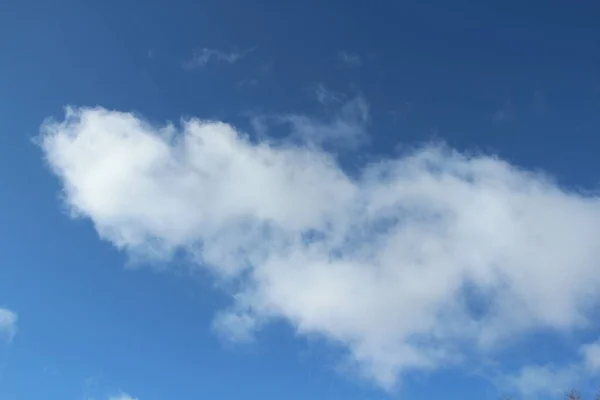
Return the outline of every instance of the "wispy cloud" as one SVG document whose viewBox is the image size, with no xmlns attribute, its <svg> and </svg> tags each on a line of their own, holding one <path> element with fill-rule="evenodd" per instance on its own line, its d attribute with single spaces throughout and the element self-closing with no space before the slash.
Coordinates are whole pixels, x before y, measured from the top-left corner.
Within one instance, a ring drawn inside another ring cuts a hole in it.
<svg viewBox="0 0 600 400">
<path fill-rule="evenodd" d="M 10 342 L 14 336 L 17 332 L 17 321 L 18 319 L 17 314 L 10 310 L 4 308 L 0 308 L 0 335 L 8 339 Z"/>
<path fill-rule="evenodd" d="M 357 67 L 361 65 L 362 64 L 362 60 L 360 56 L 360 55 L 352 53 L 345 51 L 342 51 L 338 52 L 338 60 L 342 63 L 347 66 L 353 67 Z"/>
<path fill-rule="evenodd" d="M 597 342 L 591 343 L 585 345 L 581 347 L 580 352 L 583 359 L 583 363 L 588 370 L 596 373 L 600 373 L 600 338 Z"/>
<path fill-rule="evenodd" d="M 252 140 L 225 122 L 190 119 L 177 126 L 154 126 L 136 115 L 99 108 L 69 108 L 64 120 L 44 122 L 40 144 L 49 165 L 62 182 L 65 202 L 74 215 L 91 219 L 100 237 L 133 255 L 166 258 L 180 251 L 187 252 L 200 268 L 210 269 L 219 279 L 236 281 L 232 306 L 220 312 L 215 324 L 230 337 L 247 338 L 272 321 L 285 320 L 301 335 L 316 335 L 346 347 L 349 362 L 365 377 L 389 389 L 408 371 L 428 371 L 452 364 L 473 352 L 488 357 L 511 340 L 541 329 L 571 333 L 590 321 L 591 304 L 599 304 L 600 198 L 567 190 L 542 173 L 525 170 L 491 155 L 466 155 L 437 143 L 370 164 L 352 173 L 345 172 L 333 155 L 309 143 L 277 143 L 267 140 Z M 365 130 L 366 102 L 360 98 L 345 105 L 328 123 L 310 118 L 290 119 L 290 130 L 310 136 L 323 129 L 341 134 Z M 549 381 L 559 384 L 566 375 L 552 376 L 553 371 L 529 370 L 514 382 Z M 589 348 L 591 360 L 596 352 Z"/>
<path fill-rule="evenodd" d="M 548 395 L 561 395 L 570 388 L 581 386 L 590 379 L 595 380 L 600 374 L 600 340 L 580 346 L 577 360 L 563 364 L 524 365 L 517 371 L 504 376 L 496 381 L 497 386 L 519 393 L 519 398 L 528 399 L 547 398 Z"/>
<path fill-rule="evenodd" d="M 323 84 L 319 83 L 314 86 L 313 89 L 318 101 L 323 105 L 328 105 L 342 102 L 345 97 L 342 93 L 337 92 L 327 89 Z"/>
<path fill-rule="evenodd" d="M 128 394 L 122 392 L 117 395 L 111 396 L 110 396 L 108 400 L 139 400 L 135 398 Z"/>
<path fill-rule="evenodd" d="M 412 101 L 405 101 L 405 102 L 396 108 L 390 111 L 390 115 L 395 121 L 408 119 L 411 114 L 412 114 L 414 109 L 414 105 Z"/>
<path fill-rule="evenodd" d="M 302 114 L 258 115 L 253 116 L 251 121 L 256 131 L 264 138 L 271 128 L 285 128 L 289 134 L 285 136 L 285 141 L 289 142 L 300 143 L 311 146 L 333 146 L 338 149 L 348 150 L 353 149 L 367 142 L 368 138 L 365 128 L 369 119 L 369 106 L 365 99 L 360 95 L 341 103 L 342 95 L 330 92 L 323 88 L 321 92 L 316 91 L 317 99 L 324 104 L 334 106 L 325 118 L 312 118 Z"/>
<path fill-rule="evenodd" d="M 252 48 L 244 50 L 240 50 L 234 49 L 228 52 L 207 48 L 202 48 L 194 51 L 194 53 L 191 59 L 184 63 L 184 67 L 190 69 L 206 67 L 210 62 L 219 62 L 229 64 L 233 64 L 235 63 L 256 49 Z"/>
<path fill-rule="evenodd" d="M 250 79 L 245 79 L 237 81 L 234 85 L 238 88 L 247 88 L 254 87 L 258 86 L 258 79 L 252 78 Z"/>
<path fill-rule="evenodd" d="M 505 105 L 494 112 L 492 118 L 496 123 L 501 123 L 505 122 L 514 121 L 517 116 L 515 108 L 511 102 L 507 102 Z"/>
<path fill-rule="evenodd" d="M 509 389 L 516 392 L 519 398 L 526 400 L 542 398 L 548 398 L 548 396 L 559 396 L 564 393 L 575 384 L 582 380 L 581 371 L 576 365 L 561 366 L 563 367 L 549 365 L 530 365 L 522 368 L 515 374 L 509 376 L 501 382 L 504 389 Z"/>
</svg>

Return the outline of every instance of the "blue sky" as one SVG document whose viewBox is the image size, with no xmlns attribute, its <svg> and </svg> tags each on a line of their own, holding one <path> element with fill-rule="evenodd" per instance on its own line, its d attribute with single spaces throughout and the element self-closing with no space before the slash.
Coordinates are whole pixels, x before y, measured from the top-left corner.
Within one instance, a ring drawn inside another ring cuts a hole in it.
<svg viewBox="0 0 600 400">
<path fill-rule="evenodd" d="M 574 385 L 593 394 L 600 374 L 600 249 L 600 201 L 597 196 L 600 116 L 600 5 L 592 1 L 479 2 L 239 1 L 108 1 L 98 2 L 9 0 L 0 13 L 0 398 L 9 400 L 248 399 L 405 399 L 426 398 L 495 399 L 507 393 L 525 398 L 555 398 Z"/>
</svg>

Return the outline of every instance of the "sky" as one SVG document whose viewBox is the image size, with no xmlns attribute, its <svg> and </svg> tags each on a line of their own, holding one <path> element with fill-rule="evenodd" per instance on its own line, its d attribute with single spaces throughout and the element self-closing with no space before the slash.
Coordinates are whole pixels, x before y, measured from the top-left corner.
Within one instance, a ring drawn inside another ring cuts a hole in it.
<svg viewBox="0 0 600 400">
<path fill-rule="evenodd" d="M 589 398 L 600 386 L 600 207 L 599 189 L 600 101 L 600 3 L 593 1 L 376 1 L 106 0 L 102 2 L 7 0 L 0 10 L 0 400 L 93 400 L 280 399 L 367 400 L 441 398 L 479 400 L 502 398 L 555 399 L 574 386 Z"/>
</svg>

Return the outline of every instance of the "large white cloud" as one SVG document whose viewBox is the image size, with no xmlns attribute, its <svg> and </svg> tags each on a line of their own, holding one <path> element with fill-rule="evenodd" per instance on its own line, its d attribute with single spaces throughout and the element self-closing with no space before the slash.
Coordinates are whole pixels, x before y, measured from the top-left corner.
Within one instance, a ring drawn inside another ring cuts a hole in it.
<svg viewBox="0 0 600 400">
<path fill-rule="evenodd" d="M 17 321 L 18 319 L 17 314 L 10 310 L 5 308 L 0 308 L 0 337 L 3 336 L 9 340 L 7 341 L 11 341 L 17 331 Z"/>
<path fill-rule="evenodd" d="M 466 343 L 483 353 L 514 337 L 538 329 L 571 330 L 586 325 L 589 310 L 598 302 L 600 246 L 600 199 L 564 189 L 540 173 L 522 170 L 497 158 L 482 155 L 468 156 L 434 144 L 401 156 L 367 165 L 358 176 L 349 176 L 331 155 L 314 146 L 253 141 L 226 123 L 190 119 L 180 126 L 152 126 L 134 115 L 98 108 L 69 108 L 63 121 L 46 121 L 42 127 L 41 145 L 49 164 L 64 186 L 64 200 L 75 215 L 92 219 L 100 236 L 118 247 L 145 257 L 168 258 L 173 251 L 186 251 L 197 260 L 199 267 L 211 269 L 219 279 L 232 280 L 237 288 L 231 308 L 220 312 L 214 325 L 231 338 L 245 339 L 273 319 L 285 319 L 301 334 L 319 335 L 346 348 L 351 362 L 367 377 L 389 388 L 403 372 L 414 369 L 431 369 L 460 360 Z"/>
</svg>

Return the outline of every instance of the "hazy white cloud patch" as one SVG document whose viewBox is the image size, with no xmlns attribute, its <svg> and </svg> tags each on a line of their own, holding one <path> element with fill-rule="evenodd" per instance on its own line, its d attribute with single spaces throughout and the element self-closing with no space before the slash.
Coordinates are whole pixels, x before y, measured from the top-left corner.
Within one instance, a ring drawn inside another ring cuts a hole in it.
<svg viewBox="0 0 600 400">
<path fill-rule="evenodd" d="M 259 82 L 258 79 L 251 78 L 249 79 L 243 79 L 236 82 L 234 83 L 235 87 L 240 89 L 245 88 L 250 88 L 258 86 Z"/>
<path fill-rule="evenodd" d="M 576 383 L 581 381 L 581 370 L 576 366 L 557 367 L 555 366 L 536 366 L 525 366 L 516 374 L 509 376 L 503 383 L 505 388 L 509 388 L 517 392 L 520 398 L 529 399 L 548 398 L 548 396 L 557 396 L 557 399 Z"/>
<path fill-rule="evenodd" d="M 304 115 L 291 113 L 275 115 L 256 115 L 251 118 L 255 130 L 267 141 L 271 141 L 268 136 L 271 129 L 283 127 L 289 135 L 285 136 L 285 141 L 303 144 L 307 147 L 312 146 L 321 147 L 325 145 L 332 145 L 339 149 L 353 149 L 369 141 L 366 130 L 369 119 L 369 106 L 366 100 L 360 95 L 344 101 L 340 94 L 335 93 L 323 88 L 321 96 L 333 106 L 333 111 L 322 118 L 315 118 Z M 334 99 L 338 104 L 331 104 Z M 319 95 L 317 91 L 317 98 L 319 101 Z"/>
<path fill-rule="evenodd" d="M 362 58 L 357 54 L 345 51 L 339 51 L 337 56 L 338 60 L 339 61 L 343 64 L 347 66 L 353 67 L 357 67 L 361 65 L 362 63 Z"/>
<path fill-rule="evenodd" d="M 520 398 L 530 399 L 545 398 L 549 395 L 558 395 L 563 394 L 571 388 L 583 386 L 585 382 L 591 380 L 595 381 L 600 374 L 600 341 L 580 345 L 578 357 L 575 361 L 559 364 L 533 365 L 524 365 L 517 372 L 506 375 L 496 381 L 499 388 L 510 389 L 518 393 Z"/>
<path fill-rule="evenodd" d="M 600 373 L 600 340 L 593 343 L 587 344 L 581 347 L 580 352 L 583 358 L 583 362 L 585 366 L 590 372 L 595 373 Z"/>
<path fill-rule="evenodd" d="M 494 112 L 492 118 L 494 122 L 499 123 L 508 122 L 513 121 L 517 119 L 517 114 L 515 108 L 511 102 L 507 102 L 505 105 Z"/>
<path fill-rule="evenodd" d="M 188 252 L 200 267 L 209 269 L 220 279 L 237 283 L 230 308 L 219 312 L 214 326 L 231 339 L 246 340 L 273 320 L 285 320 L 301 335 L 316 335 L 346 348 L 348 360 L 365 377 L 384 387 L 393 387 L 406 371 L 427 371 L 461 361 L 466 343 L 471 350 L 486 356 L 515 337 L 541 329 L 570 332 L 587 325 L 592 306 L 599 303 L 600 199 L 562 188 L 546 175 L 522 169 L 491 155 L 466 155 L 440 145 L 427 145 L 403 155 L 367 165 L 357 174 L 346 174 L 333 155 L 312 144 L 252 140 L 227 123 L 189 118 L 178 125 L 154 126 L 135 115 L 101 108 L 69 108 L 63 120 L 47 120 L 41 127 L 40 144 L 49 165 L 63 185 L 65 202 L 75 217 L 91 219 L 100 237 L 131 253 L 164 259 L 176 251 Z M 338 114 L 325 122 L 307 117 L 289 119 L 290 135 L 314 136 L 319 129 L 341 135 L 365 131 L 366 103 L 360 98 L 344 104 Z M 526 370 L 515 384 L 548 380 L 563 383 L 544 370 Z"/>
<path fill-rule="evenodd" d="M 344 100 L 345 96 L 341 93 L 333 91 L 325 87 L 323 84 L 319 83 L 314 86 L 313 89 L 316 97 L 319 103 L 323 105 L 328 105 L 340 103 Z"/>
<path fill-rule="evenodd" d="M 17 332 L 17 325 L 18 317 L 16 313 L 8 309 L 4 308 L 0 308 L 0 338 L 4 338 L 6 340 L 11 341 Z"/>
<path fill-rule="evenodd" d="M 194 51 L 194 53 L 190 60 L 184 63 L 184 67 L 190 69 L 206 67 L 211 62 L 230 64 L 234 64 L 254 50 L 253 48 L 242 50 L 234 49 L 230 51 L 224 51 L 208 48 L 202 48 Z"/>
<path fill-rule="evenodd" d="M 137 398 L 133 397 L 130 395 L 122 392 L 122 393 L 112 396 L 110 396 L 108 400 L 138 400 Z"/>
</svg>

